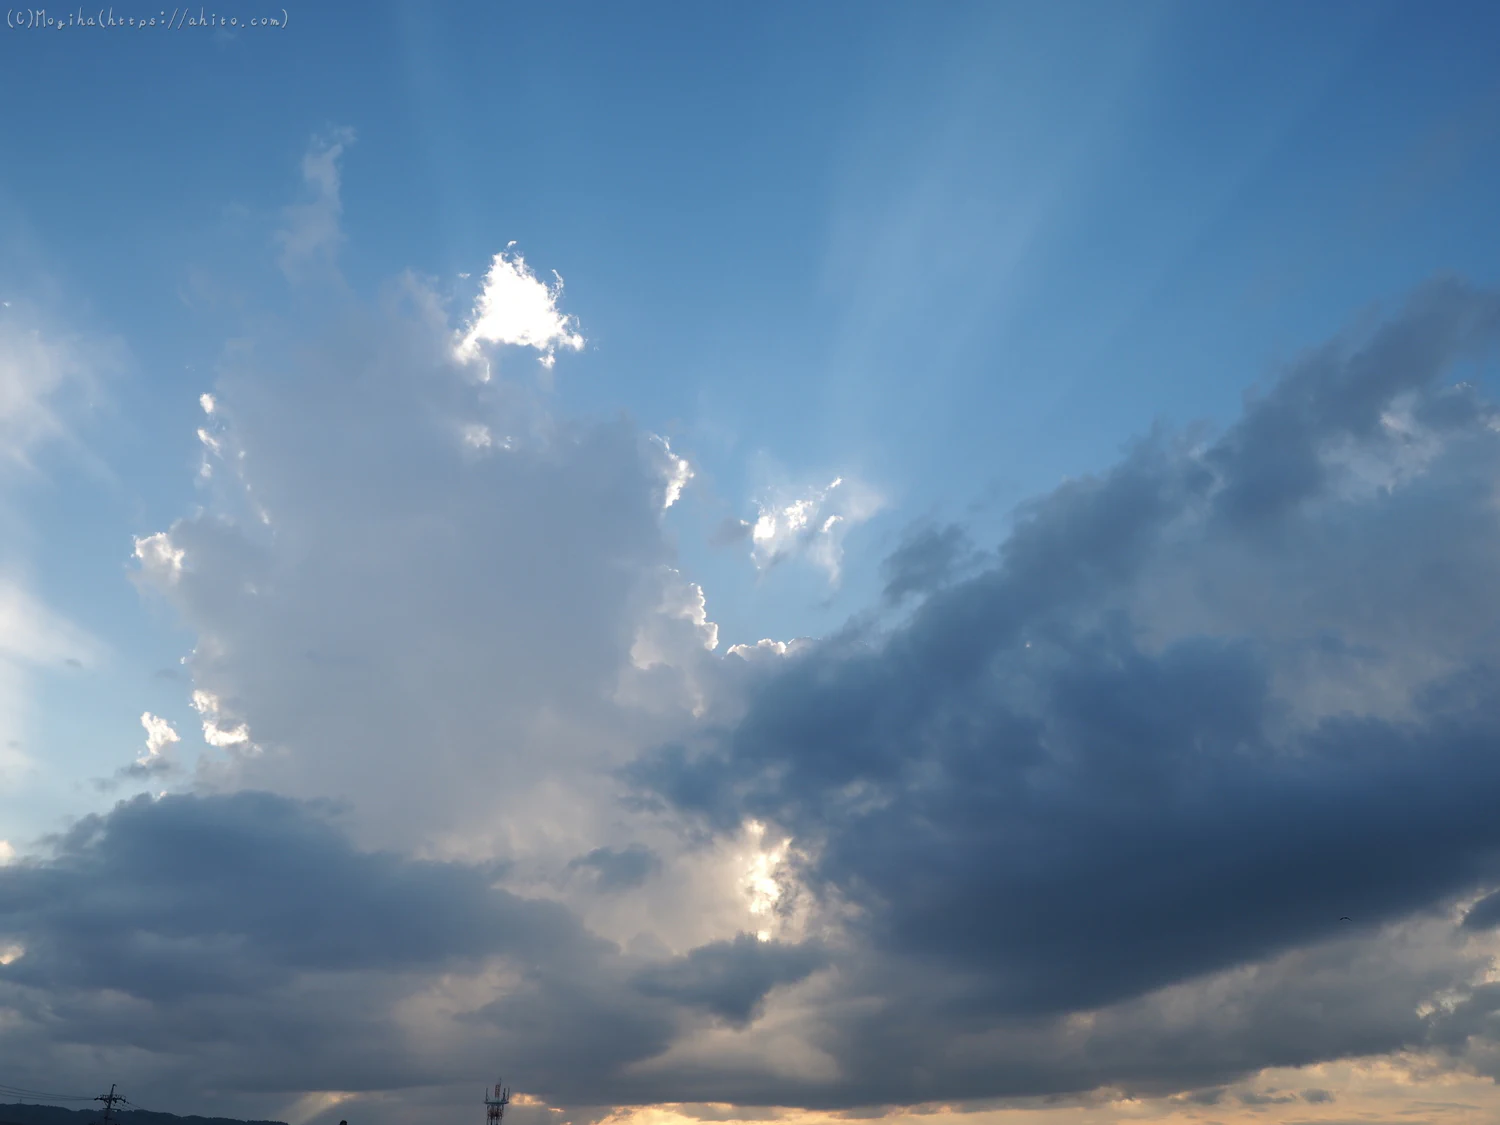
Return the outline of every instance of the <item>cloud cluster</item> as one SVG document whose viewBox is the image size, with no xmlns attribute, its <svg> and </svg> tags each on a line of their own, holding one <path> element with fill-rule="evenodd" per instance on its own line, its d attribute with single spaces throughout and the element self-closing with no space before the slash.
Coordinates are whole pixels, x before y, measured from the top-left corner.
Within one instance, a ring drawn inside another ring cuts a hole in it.
<svg viewBox="0 0 1500 1125">
<path fill-rule="evenodd" d="M 49 855 L 0 867 L 0 915 L 8 957 L 0 966 L 0 1000 L 8 1014 L 0 1038 L 11 1065 L 36 1067 L 73 1044 L 108 1053 L 128 1044 L 136 1086 L 185 1082 L 205 1068 L 214 1082 L 269 1096 L 313 1090 L 370 1091 L 471 1079 L 502 1057 L 527 1073 L 528 1088 L 588 1099 L 620 1093 L 622 1068 L 662 1052 L 673 1039 L 715 1019 L 744 1020 L 775 986 L 804 978 L 818 959 L 794 948 L 751 940 L 703 947 L 676 959 L 642 959 L 590 933 L 563 904 L 520 896 L 500 888 L 505 864 L 423 860 L 354 847 L 331 808 L 251 791 L 216 797 L 140 797 L 82 821 L 55 843 Z M 619 857 L 592 856 L 600 870 L 619 869 Z"/>
<path fill-rule="evenodd" d="M 1269 971 L 1238 986 L 1242 1027 L 1223 1019 L 1223 1034 L 1265 1036 L 1250 1065 L 1426 1043 L 1417 984 L 1386 1014 L 1367 1011 L 1351 980 L 1332 983 L 1327 1025 L 1298 1044 L 1293 994 L 1346 913 L 1366 932 L 1439 910 L 1500 880 L 1500 754 L 1494 566 L 1500 559 L 1500 415 L 1473 387 L 1444 381 L 1455 366 L 1484 359 L 1500 335 L 1500 297 L 1441 280 L 1366 339 L 1340 339 L 1298 362 L 1220 438 L 1204 444 L 1156 432 L 1104 476 L 1075 480 L 1030 505 L 990 569 L 944 585 L 957 534 L 925 533 L 892 559 L 892 592 L 932 589 L 908 621 L 883 635 L 861 627 L 790 656 L 755 689 L 741 721 L 651 754 L 629 772 L 646 791 L 716 831 L 733 831 L 749 817 L 780 826 L 802 846 L 796 877 L 837 910 L 872 1003 L 902 999 L 900 1029 L 852 1020 L 840 1030 L 851 1090 L 863 1079 L 893 1096 L 1044 1092 L 1088 1081 L 1189 1082 L 1211 1052 L 1209 1035 L 1191 1052 L 1149 1023 L 1103 1072 L 1070 1060 L 1054 1036 L 1077 1013 L 1145 1011 L 1166 991 L 1260 966 L 1287 965 L 1284 993 Z M 928 1092 L 889 1077 L 898 1057 L 949 1080 Z M 1009 1026 L 1049 1044 L 1045 1058 L 1024 1047 L 1011 1077 Z M 1456 989 L 1476 964 L 1459 958 L 1435 974 Z M 1382 1005 L 1402 991 L 1392 964 L 1376 993 Z M 1102 1022 L 1089 1033 L 1091 1059 L 1107 1058 Z M 1468 1003 L 1489 1012 L 1486 987 L 1471 978 Z"/>
<path fill-rule="evenodd" d="M 864 617 L 826 639 L 720 650 L 706 592 L 681 570 L 661 521 L 692 473 L 666 443 L 622 421 L 585 425 L 557 416 L 535 384 L 489 362 L 510 347 L 547 359 L 582 340 L 550 288 L 508 252 L 495 257 L 475 314 L 457 329 L 431 288 L 406 278 L 371 309 L 348 302 L 228 356 L 204 406 L 202 509 L 136 541 L 140 584 L 175 609 L 197 640 L 184 666 L 209 748 L 186 792 L 129 801 L 0 870 L 0 1053 L 63 1082 L 82 1053 L 131 1066 L 149 1088 L 295 1100 L 299 1116 L 379 1091 L 386 1120 L 417 1120 L 416 1090 L 471 1082 L 499 1060 L 553 1106 L 686 1102 L 823 1107 L 1099 1096 L 1099 1091 L 1200 1098 L 1265 1069 L 1409 1050 L 1438 1065 L 1500 1075 L 1500 926 L 1500 755 L 1496 565 L 1500 560 L 1500 411 L 1454 370 L 1485 360 L 1500 331 L 1500 298 L 1452 280 L 1433 283 L 1373 333 L 1338 339 L 1295 363 L 1220 436 L 1148 434 L 1105 474 L 1073 480 L 1029 505 L 996 553 L 980 551 L 966 528 L 919 527 L 886 563 L 886 600 L 909 610 L 895 625 Z M 844 530 L 878 508 L 877 498 L 841 482 L 774 500 L 744 529 L 760 566 L 802 553 L 838 578 Z M 307 178 L 336 201 L 336 146 L 319 149 Z M 148 750 L 165 751 L 171 729 L 147 713 Z M 1290 1097 L 1268 1084 L 1239 1100 Z"/>
<path fill-rule="evenodd" d="M 1494 337 L 1493 297 L 1446 282 L 1427 290 L 1377 334 L 1312 353 L 1211 443 L 1154 433 L 1105 476 L 1073 481 L 1031 505 L 989 569 L 955 579 L 970 550 L 963 530 L 921 530 L 891 558 L 889 596 L 921 598 L 910 618 L 883 635 L 862 626 L 753 661 L 715 657 L 702 592 L 673 573 L 658 538 L 660 471 L 647 442 L 622 430 L 571 435 L 465 462 L 444 425 L 413 437 L 410 414 L 336 398 L 358 444 L 315 424 L 334 405 L 258 381 L 221 394 L 234 445 L 268 467 L 248 475 L 276 533 L 258 543 L 210 517 L 180 523 L 154 553 L 157 579 L 199 627 L 194 681 L 272 753 L 236 776 L 295 792 L 352 794 L 363 812 L 398 791 L 377 832 L 402 847 L 432 847 L 435 823 L 464 824 L 463 847 L 540 864 L 537 840 L 552 837 L 575 909 L 590 913 L 589 894 L 625 901 L 677 876 L 700 844 L 642 844 L 597 771 L 620 767 L 668 817 L 729 838 L 759 820 L 797 842 L 748 874 L 806 913 L 801 944 L 717 937 L 633 970 L 604 959 L 476 1010 L 488 1027 L 553 1010 L 586 1013 L 595 1079 L 546 1088 L 562 1101 L 686 1098 L 821 1105 L 1075 1094 L 1110 1085 L 1157 1094 L 1230 1082 L 1263 1067 L 1414 1048 L 1480 1059 L 1489 1029 L 1487 903 L 1462 930 L 1436 913 L 1496 882 L 1499 713 L 1482 671 L 1493 655 L 1487 575 L 1499 546 L 1491 483 L 1500 465 L 1496 413 L 1475 390 L 1442 378 Z M 684 735 L 629 765 L 652 722 L 619 695 L 620 669 L 691 671 L 700 706 L 666 708 Z M 740 1030 L 687 1060 L 666 1015 L 651 1031 L 611 1008 L 626 976 L 635 992 Z M 408 376 L 410 358 L 361 370 L 365 401 L 380 403 Z M 767 1062 L 769 1027 L 827 1061 L 812 1071 Z M 339 481 L 342 467 L 386 476 L 370 494 Z M 548 546 L 575 528 L 589 531 L 563 555 Z M 311 423 L 288 433 L 284 397 Z M 558 1060 L 526 1055 L 536 1072 L 561 1075 Z M 359 788 L 358 763 L 379 767 L 378 784 Z M 383 456 L 404 441 L 400 481 Z M 487 813 L 511 831 L 485 836 Z"/>
<path fill-rule="evenodd" d="M 212 444 L 204 510 L 136 542 L 142 584 L 175 607 L 198 637 L 187 666 L 209 744 L 231 751 L 232 770 L 215 784 L 261 786 L 300 796 L 338 795 L 353 800 L 371 840 L 466 852 L 535 845 L 562 860 L 590 844 L 583 831 L 609 782 L 587 777 L 629 755 L 631 723 L 613 700 L 642 631 L 679 617 L 662 523 L 663 497 L 681 477 L 658 443 L 622 422 L 582 427 L 554 417 L 537 399 L 502 379 L 476 384 L 453 353 L 451 331 L 425 288 L 411 281 L 348 324 L 304 328 L 322 347 L 235 357 L 212 391 Z M 463 437 L 475 427 L 516 440 L 477 446 Z"/>
</svg>

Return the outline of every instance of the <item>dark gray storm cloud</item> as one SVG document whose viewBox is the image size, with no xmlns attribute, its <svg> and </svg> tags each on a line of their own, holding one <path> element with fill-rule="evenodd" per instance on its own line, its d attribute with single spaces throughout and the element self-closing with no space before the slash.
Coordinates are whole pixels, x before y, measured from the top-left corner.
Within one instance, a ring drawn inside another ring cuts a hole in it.
<svg viewBox="0 0 1500 1125">
<path fill-rule="evenodd" d="M 1220 484 L 1215 503 L 1226 519 L 1246 525 L 1275 517 L 1330 486 L 1332 473 L 1324 453 L 1330 440 L 1367 441 L 1381 436 L 1382 418 L 1399 395 L 1430 389 L 1434 380 L 1457 362 L 1480 357 L 1493 346 L 1500 326 L 1500 309 L 1492 295 L 1476 293 L 1451 278 L 1430 285 L 1413 297 L 1404 315 L 1387 322 L 1364 347 L 1346 356 L 1337 341 L 1311 354 L 1263 398 L 1250 403 L 1243 421 L 1214 448 L 1205 460 L 1217 470 Z M 1440 430 L 1463 426 L 1474 417 L 1463 399 L 1435 396 L 1422 399 L 1417 419 Z"/>
<path fill-rule="evenodd" d="M 1445 279 L 1424 289 L 1373 335 L 1340 339 L 1297 362 L 1228 431 L 1204 447 L 1161 431 L 1140 442 L 1108 473 L 1071 482 L 1026 508 L 992 570 L 936 589 L 905 624 L 884 634 L 855 630 L 791 656 L 755 690 L 739 723 L 648 755 L 628 775 L 678 813 L 726 832 L 750 817 L 774 824 L 802 842 L 799 876 L 814 893 L 843 905 L 867 956 L 929 983 L 920 1002 L 935 1039 L 1131 1002 L 1161 988 L 1278 957 L 1333 937 L 1343 914 L 1368 927 L 1421 914 L 1500 880 L 1500 633 L 1497 413 L 1473 386 L 1448 383 L 1456 367 L 1485 359 L 1500 336 L 1500 297 Z M 939 534 L 903 547 L 888 569 L 898 591 L 939 574 L 949 546 Z M 885 1076 L 895 1059 L 868 1029 L 849 1027 L 840 1047 L 854 1073 Z M 1260 1047 L 1254 1065 L 1358 1052 L 1331 1020 L 1323 1042 Z M 1008 1085 L 995 1067 L 993 1083 L 958 1081 L 936 1095 L 981 1095 Z M 1491 925 L 1500 912 L 1489 899 L 1470 916 L 1470 926 Z M 1390 1023 L 1385 1050 L 1421 1029 Z M 1145 1070 L 1121 1057 L 1112 1078 Z M 1052 1082 L 1041 1067 L 1030 1076 L 1038 1093 Z"/>
<path fill-rule="evenodd" d="M 1289 1103 L 1297 1101 L 1297 1095 L 1289 1093 L 1265 1093 L 1253 1091 L 1244 1091 L 1239 1096 L 1240 1103 L 1247 1106 L 1264 1106 Z"/>
<path fill-rule="evenodd" d="M 1465 928 L 1473 929 L 1500 927 L 1500 891 L 1487 896 L 1471 908 L 1465 916 L 1464 921 Z"/>
<path fill-rule="evenodd" d="M 649 967 L 637 978 L 637 986 L 644 994 L 670 998 L 689 1006 L 700 1007 L 736 1026 L 748 1024 L 758 1013 L 768 993 L 777 985 L 797 983 L 828 963 L 827 953 L 812 945 L 792 945 L 760 940 L 752 934 L 742 934 L 732 941 L 721 941 L 700 947 L 667 964 Z"/>
<path fill-rule="evenodd" d="M 265 793 L 243 792 L 222 798 L 142 797 L 120 804 L 109 816 L 88 817 L 58 841 L 54 858 L 0 869 L 0 912 L 6 931 L 26 945 L 27 955 L 0 970 L 0 978 L 19 985 L 108 989 L 149 1001 L 193 994 L 238 993 L 286 982 L 299 972 L 455 968 L 503 953 L 531 960 L 596 957 L 607 948 L 558 904 L 524 900 L 494 887 L 500 868 L 420 861 L 356 850 L 334 825 L 302 805 Z"/>
<path fill-rule="evenodd" d="M 947 584 L 954 576 L 957 569 L 973 549 L 965 528 L 951 524 L 940 527 L 920 526 L 912 529 L 900 545 L 883 563 L 882 570 L 885 581 L 884 594 L 888 600 L 897 601 L 907 596 L 929 592 Z"/>
<path fill-rule="evenodd" d="M 825 960 L 821 952 L 783 943 L 714 943 L 662 963 L 630 956 L 588 931 L 564 905 L 501 890 L 502 864 L 427 861 L 356 848 L 337 822 L 336 808 L 244 790 L 224 796 L 142 796 L 84 820 L 53 842 L 49 854 L 0 867 L 0 938 L 25 952 L 0 967 L 0 1051 L 16 1069 L 57 1068 L 56 1051 L 77 1044 L 146 1052 L 130 1066 L 135 1087 L 197 1085 L 208 1072 L 216 1086 L 246 1093 L 316 1089 L 383 1090 L 432 1085 L 487 1074 L 498 1058 L 526 1074 L 528 1090 L 572 1105 L 670 1097 L 670 1077 L 645 1087 L 622 1080 L 620 1072 L 716 1019 L 745 1020 L 778 985 L 802 980 Z M 434 1024 L 402 1013 L 444 979 L 462 980 L 454 1025 Z"/>
</svg>

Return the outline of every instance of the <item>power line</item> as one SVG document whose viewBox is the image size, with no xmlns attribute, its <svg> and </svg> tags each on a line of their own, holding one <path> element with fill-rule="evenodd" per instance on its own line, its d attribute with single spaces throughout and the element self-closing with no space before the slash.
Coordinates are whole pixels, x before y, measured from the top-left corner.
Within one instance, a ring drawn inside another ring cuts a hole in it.
<svg viewBox="0 0 1500 1125">
<path fill-rule="evenodd" d="M 55 1092 L 34 1090 L 0 1083 L 0 1094 L 12 1096 L 68 1101 L 92 1101 L 96 1099 L 92 1096 L 71 1094 L 63 1094 Z"/>
<path fill-rule="evenodd" d="M 94 1096 L 43 1091 L 0 1083 L 0 1097 L 16 1097 L 22 1100 L 31 1100 L 45 1102 L 104 1102 L 103 1125 L 119 1125 L 119 1117 L 115 1107 L 117 1103 L 137 1112 L 150 1113 L 154 1112 L 131 1101 L 123 1095 L 117 1093 L 117 1084 L 112 1084 L 109 1094 Z"/>
</svg>

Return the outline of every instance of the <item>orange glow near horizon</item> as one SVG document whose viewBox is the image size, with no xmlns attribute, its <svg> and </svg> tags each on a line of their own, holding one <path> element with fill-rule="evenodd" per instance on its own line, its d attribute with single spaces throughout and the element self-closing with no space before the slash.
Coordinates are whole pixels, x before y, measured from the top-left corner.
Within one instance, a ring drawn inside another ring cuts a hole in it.
<svg viewBox="0 0 1500 1125">
<path fill-rule="evenodd" d="M 1500 1120 L 1500 1087 L 1487 1077 L 1454 1073 L 1433 1074 L 1430 1060 L 1415 1057 L 1332 1063 L 1307 1068 L 1264 1071 L 1253 1080 L 1227 1087 L 1215 1104 L 1201 1104 L 1184 1095 L 1152 1099 L 1099 1097 L 1082 1105 L 968 1108 L 957 1104 L 904 1107 L 887 1110 L 820 1111 L 711 1104 L 674 1103 L 615 1109 L 595 1125 L 702 1125 L 706 1122 L 732 1122 L 736 1125 L 842 1125 L 851 1121 L 877 1119 L 887 1125 L 938 1125 L 952 1117 L 952 1125 L 1263 1125 L 1268 1122 L 1302 1125 L 1413 1125 L 1491 1125 Z"/>
</svg>

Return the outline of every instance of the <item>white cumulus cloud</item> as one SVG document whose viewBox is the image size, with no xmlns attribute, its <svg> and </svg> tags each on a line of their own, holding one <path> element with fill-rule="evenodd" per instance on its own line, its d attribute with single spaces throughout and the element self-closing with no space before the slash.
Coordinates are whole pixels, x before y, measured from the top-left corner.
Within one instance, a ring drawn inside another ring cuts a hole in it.
<svg viewBox="0 0 1500 1125">
<path fill-rule="evenodd" d="M 179 741 L 180 737 L 169 721 L 148 711 L 141 715 L 141 723 L 147 734 L 145 752 L 137 760 L 137 765 L 148 765 L 161 757 L 166 747 Z"/>
<path fill-rule="evenodd" d="M 142 564 L 143 572 L 161 581 L 175 582 L 182 573 L 186 552 L 172 543 L 169 533 L 159 532 L 148 536 L 134 539 L 134 555 Z"/>
<path fill-rule="evenodd" d="M 586 342 L 576 330 L 573 319 L 559 312 L 558 302 L 562 289 L 562 280 L 554 274 L 557 283 L 550 287 L 536 277 L 521 255 L 508 250 L 495 254 L 485 279 L 471 320 L 458 336 L 454 352 L 461 362 L 469 362 L 481 358 L 483 344 L 496 344 L 527 347 L 540 351 L 543 366 L 551 367 L 557 348 L 581 350 Z"/>
</svg>

